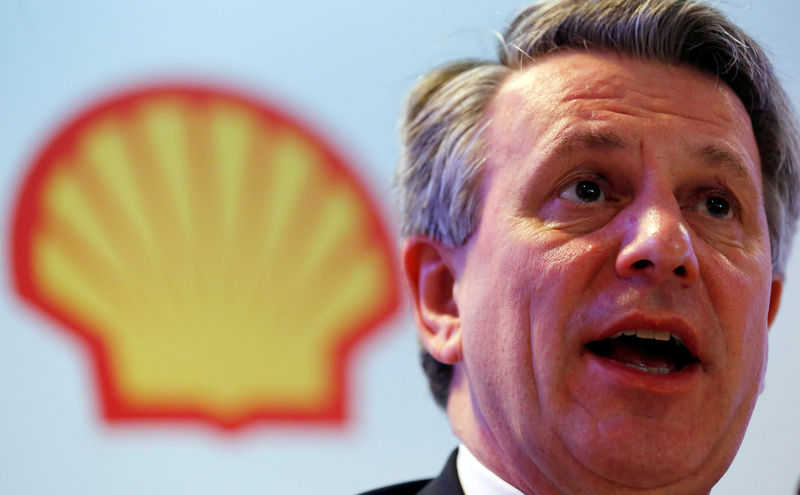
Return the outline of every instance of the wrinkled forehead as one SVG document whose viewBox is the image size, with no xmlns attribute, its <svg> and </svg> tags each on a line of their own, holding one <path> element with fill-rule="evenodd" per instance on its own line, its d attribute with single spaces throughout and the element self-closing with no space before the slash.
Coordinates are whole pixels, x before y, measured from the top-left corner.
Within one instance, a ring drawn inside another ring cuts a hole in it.
<svg viewBox="0 0 800 495">
<path fill-rule="evenodd" d="M 487 111 L 489 145 L 503 143 L 507 146 L 528 146 L 531 140 L 550 132 L 560 132 L 559 123 L 601 122 L 612 117 L 630 116 L 632 121 L 657 122 L 671 128 L 697 129 L 733 143 L 757 163 L 760 173 L 760 161 L 750 118 L 740 99 L 725 83 L 711 75 L 689 66 L 665 64 L 657 61 L 641 60 L 610 53 L 568 51 L 547 56 L 511 74 L 503 83 Z"/>
<path fill-rule="evenodd" d="M 668 64 L 651 60 L 639 60 L 619 54 L 604 52 L 565 51 L 546 56 L 511 74 L 501 86 L 491 108 L 496 109 L 509 102 L 514 107 L 526 109 L 540 105 L 562 105 L 581 100 L 616 99 L 657 111 L 668 111 L 672 109 L 677 97 L 696 113 L 686 116 L 702 118 L 714 115 L 721 120 L 739 125 L 747 123 L 750 128 L 750 118 L 741 101 L 731 88 L 714 76 L 687 65 Z"/>
</svg>

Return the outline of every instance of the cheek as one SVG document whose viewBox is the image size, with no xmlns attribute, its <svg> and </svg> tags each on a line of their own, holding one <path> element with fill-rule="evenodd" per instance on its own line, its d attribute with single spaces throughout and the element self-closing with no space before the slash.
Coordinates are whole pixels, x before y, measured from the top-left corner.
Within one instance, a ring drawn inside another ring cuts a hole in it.
<svg viewBox="0 0 800 495">
<path fill-rule="evenodd" d="M 524 421 L 536 410 L 537 399 L 536 382 L 533 376 L 530 348 L 530 330 L 527 314 L 528 307 L 523 292 L 515 289 L 515 280 L 489 281 L 483 288 L 483 297 L 475 297 L 461 314 L 464 366 L 476 415 L 496 439 L 504 444 L 516 445 L 529 429 Z"/>
<path fill-rule="evenodd" d="M 505 236 L 491 237 L 499 242 L 485 242 L 490 236 L 477 239 L 470 252 L 462 280 L 463 291 L 459 293 L 459 304 L 465 360 L 471 376 L 483 380 L 487 396 L 495 400 L 507 394 L 513 394 L 516 400 L 555 404 L 564 400 L 567 367 L 579 348 L 568 335 L 578 309 L 584 299 L 593 297 L 591 287 L 604 266 L 613 265 L 613 253 L 608 244 L 595 239 L 573 239 L 558 231 L 536 231 L 520 228 Z"/>
<path fill-rule="evenodd" d="M 608 278 L 614 275 L 607 268 L 609 264 L 613 265 L 613 254 L 605 243 L 573 240 L 547 251 L 538 260 L 536 271 L 537 282 L 530 294 L 529 317 L 532 335 L 531 340 L 532 363 L 541 401 L 554 405 L 569 401 L 567 384 L 576 359 L 583 350 L 583 344 L 578 334 L 586 313 L 606 297 L 604 291 L 612 281 Z"/>
<path fill-rule="evenodd" d="M 495 417 L 494 422 L 505 422 L 517 430 L 526 428 L 520 422 L 523 418 L 513 417 L 512 411 L 503 410 L 502 404 L 519 404 L 527 416 L 537 401 L 539 379 L 534 376 L 533 349 L 548 348 L 547 342 L 538 343 L 533 340 L 547 340 L 545 331 L 539 334 L 530 324 L 555 317 L 558 311 L 551 302 L 551 290 L 558 271 L 551 268 L 563 262 L 554 263 L 534 245 L 517 241 L 496 244 L 487 249 L 473 250 L 462 280 L 462 289 L 458 296 L 465 365 L 478 407 L 485 417 Z"/>
<path fill-rule="evenodd" d="M 524 350 L 529 348 L 530 333 L 527 319 L 529 291 L 526 286 L 530 267 L 527 263 L 525 251 L 514 245 L 491 245 L 485 248 L 479 243 L 471 250 L 466 268 L 461 278 L 456 294 L 462 333 L 464 358 L 472 376 L 487 380 L 501 380 L 513 366 L 522 367 L 525 357 Z M 492 387 L 501 386 L 495 382 Z"/>
<path fill-rule="evenodd" d="M 762 275 L 772 273 L 768 268 L 747 262 L 728 263 L 719 263 L 707 270 L 703 280 L 707 286 L 710 302 L 722 328 L 725 348 L 725 358 L 721 365 L 730 377 L 726 382 L 733 393 L 750 394 L 753 387 L 757 387 L 763 377 L 767 353 L 767 318 L 769 303 L 771 281 L 768 276 Z"/>
</svg>

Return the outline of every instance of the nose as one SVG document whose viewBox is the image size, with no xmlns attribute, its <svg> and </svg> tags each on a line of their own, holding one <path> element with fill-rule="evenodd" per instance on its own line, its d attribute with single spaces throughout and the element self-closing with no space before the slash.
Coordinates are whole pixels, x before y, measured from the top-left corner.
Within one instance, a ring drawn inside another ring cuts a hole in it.
<svg viewBox="0 0 800 495">
<path fill-rule="evenodd" d="M 691 285 L 697 278 L 699 269 L 691 238 L 679 212 L 664 207 L 652 206 L 639 214 L 629 217 L 624 240 L 616 260 L 616 270 L 618 275 L 625 278 L 644 277 L 657 281 L 672 279 L 685 286 Z"/>
</svg>

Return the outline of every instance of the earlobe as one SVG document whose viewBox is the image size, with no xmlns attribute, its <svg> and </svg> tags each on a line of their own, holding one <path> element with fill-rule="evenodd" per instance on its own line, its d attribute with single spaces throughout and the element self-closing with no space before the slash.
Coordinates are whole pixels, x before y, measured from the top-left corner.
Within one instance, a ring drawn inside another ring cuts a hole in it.
<svg viewBox="0 0 800 495">
<path fill-rule="evenodd" d="M 776 278 L 772 280 L 768 313 L 767 317 L 768 325 L 771 326 L 777 314 L 780 304 L 783 285 L 783 278 Z"/>
<path fill-rule="evenodd" d="M 458 309 L 454 296 L 454 286 L 456 278 L 451 263 L 451 249 L 437 242 L 421 236 L 412 236 L 404 242 L 402 252 L 403 272 L 407 289 L 411 297 L 419 338 L 429 353 L 437 360 L 446 364 L 454 364 L 462 359 L 460 324 Z"/>
</svg>

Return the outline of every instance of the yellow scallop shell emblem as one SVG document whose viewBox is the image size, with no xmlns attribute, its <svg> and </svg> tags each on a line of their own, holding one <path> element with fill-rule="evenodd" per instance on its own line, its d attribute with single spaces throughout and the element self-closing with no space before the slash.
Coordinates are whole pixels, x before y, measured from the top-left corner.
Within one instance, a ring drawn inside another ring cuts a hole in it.
<svg viewBox="0 0 800 495">
<path fill-rule="evenodd" d="M 339 155 L 308 129 L 266 104 L 219 90 L 172 86 L 135 91 L 100 104 L 73 121 L 49 142 L 33 165 L 22 188 L 15 215 L 13 259 L 17 289 L 23 297 L 53 317 L 89 346 L 97 373 L 104 414 L 109 419 L 191 419 L 232 429 L 253 421 L 341 421 L 346 417 L 348 356 L 358 340 L 379 326 L 399 305 L 393 251 L 376 206 Z"/>
</svg>

